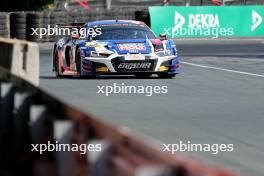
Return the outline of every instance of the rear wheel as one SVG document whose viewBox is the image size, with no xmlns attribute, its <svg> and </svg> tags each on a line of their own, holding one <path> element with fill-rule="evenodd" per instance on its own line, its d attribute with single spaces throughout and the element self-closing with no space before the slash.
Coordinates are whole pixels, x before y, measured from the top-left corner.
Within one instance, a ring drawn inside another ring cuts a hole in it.
<svg viewBox="0 0 264 176">
<path fill-rule="evenodd" d="M 163 73 L 159 73 L 158 76 L 159 78 L 163 78 L 166 79 L 175 77 L 176 74 Z"/>
<path fill-rule="evenodd" d="M 54 61 L 54 69 L 55 75 L 58 79 L 61 75 L 60 76 L 59 65 L 58 58 L 58 54 L 56 51 L 54 58 L 55 56 Z"/>
</svg>

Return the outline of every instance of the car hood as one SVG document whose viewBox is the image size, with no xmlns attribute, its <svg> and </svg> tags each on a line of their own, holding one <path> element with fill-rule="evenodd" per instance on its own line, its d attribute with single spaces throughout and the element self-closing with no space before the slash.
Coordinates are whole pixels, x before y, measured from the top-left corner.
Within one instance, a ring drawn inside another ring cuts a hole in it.
<svg viewBox="0 0 264 176">
<path fill-rule="evenodd" d="M 100 43 L 109 50 L 116 52 L 119 54 L 137 54 L 139 53 L 144 54 L 148 54 L 152 52 L 152 47 L 153 47 L 150 41 L 146 39 L 136 39 L 132 40 L 112 40 L 96 42 L 100 45 Z"/>
</svg>

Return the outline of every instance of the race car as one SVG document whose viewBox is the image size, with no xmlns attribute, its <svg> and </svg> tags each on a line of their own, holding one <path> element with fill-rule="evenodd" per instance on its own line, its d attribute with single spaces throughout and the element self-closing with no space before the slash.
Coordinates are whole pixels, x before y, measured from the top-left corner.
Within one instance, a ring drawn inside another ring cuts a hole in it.
<svg viewBox="0 0 264 176">
<path fill-rule="evenodd" d="M 172 40 L 166 38 L 166 34 L 160 34 L 160 38 L 157 38 L 148 26 L 143 22 L 131 20 L 106 20 L 102 21 L 88 22 L 80 27 L 86 29 L 85 35 L 80 35 L 80 31 L 68 37 L 64 37 L 60 39 L 54 44 L 53 55 L 53 70 L 57 77 L 65 75 L 70 75 L 76 77 L 94 77 L 102 75 L 134 75 L 138 77 L 148 77 L 155 73 L 162 78 L 172 78 L 178 73 L 179 63 L 176 45 Z"/>
</svg>

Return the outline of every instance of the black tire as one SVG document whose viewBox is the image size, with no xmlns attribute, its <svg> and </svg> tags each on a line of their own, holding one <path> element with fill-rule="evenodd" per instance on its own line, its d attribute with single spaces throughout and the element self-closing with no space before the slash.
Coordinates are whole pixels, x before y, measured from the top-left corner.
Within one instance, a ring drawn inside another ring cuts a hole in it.
<svg viewBox="0 0 264 176">
<path fill-rule="evenodd" d="M 88 76 L 82 75 L 82 70 L 81 72 L 82 66 L 82 59 L 80 55 L 80 48 L 78 48 L 76 52 L 75 60 L 76 64 L 76 68 L 78 76 L 78 78 L 83 78 L 81 79 L 89 78 L 89 79 L 97 77 L 94 75 Z"/>
<path fill-rule="evenodd" d="M 176 76 L 176 74 L 160 73 L 158 75 L 159 78 L 167 79 L 172 78 Z"/>
<path fill-rule="evenodd" d="M 54 56 L 54 62 L 53 60 L 54 64 L 54 70 L 56 78 L 60 78 L 61 76 L 59 72 L 59 66 L 58 57 L 58 53 L 56 52 Z"/>
<path fill-rule="evenodd" d="M 80 76 L 78 77 L 82 77 L 81 71 L 82 65 L 82 60 L 80 54 L 80 48 L 78 48 L 76 52 L 75 59 L 76 64 L 76 68 L 77 74 Z"/>
<path fill-rule="evenodd" d="M 35 13 L 28 13 L 27 16 L 28 20 L 40 19 L 43 18 L 43 13 L 37 13 L 39 12 Z"/>
<path fill-rule="evenodd" d="M 14 33 L 12 38 L 14 38 L 24 40 L 26 39 L 26 34 L 24 33 Z"/>
<path fill-rule="evenodd" d="M 21 12 L 23 13 L 19 12 L 13 12 L 15 13 L 11 13 L 10 16 L 12 18 L 25 18 L 26 17 L 26 13 Z"/>
<path fill-rule="evenodd" d="M 32 28 L 36 29 L 42 27 L 43 15 L 43 13 L 36 12 L 38 13 L 28 13 L 26 17 L 27 21 L 27 22 L 26 32 L 27 40 L 31 41 L 38 42 L 42 41 L 39 36 L 35 34 L 33 35 L 32 36 L 33 32 Z M 39 31 L 38 32 L 39 34 Z"/>
<path fill-rule="evenodd" d="M 55 13 L 51 13 L 50 16 L 50 23 L 54 25 L 57 23 L 58 23 L 58 19 L 56 18 L 58 18 Z"/>
<path fill-rule="evenodd" d="M 43 16 L 42 27 L 43 27 L 47 29 L 50 24 L 50 13 L 48 12 L 44 12 Z M 47 42 L 50 40 L 50 36 L 47 34 L 48 35 L 44 35 L 42 41 Z"/>
<path fill-rule="evenodd" d="M 139 74 L 135 74 L 135 77 L 138 78 L 147 78 L 151 76 L 153 74 L 149 73 L 143 73 Z"/>
<path fill-rule="evenodd" d="M 18 23 L 19 24 L 11 24 L 11 26 L 10 27 L 15 30 L 25 30 L 26 28 L 26 24 L 22 24 Z"/>
<path fill-rule="evenodd" d="M 20 18 L 18 19 L 14 19 L 10 20 L 10 25 L 22 24 L 26 24 L 26 18 L 24 19 Z"/>
<path fill-rule="evenodd" d="M 43 14 L 41 13 L 28 13 L 26 19 L 27 17 L 27 24 L 41 24 L 43 20 Z"/>
<path fill-rule="evenodd" d="M 11 38 L 24 39 L 26 39 L 26 13 L 11 13 L 10 16 L 10 30 Z"/>
<path fill-rule="evenodd" d="M 14 31 L 11 31 L 11 36 L 12 38 L 21 39 L 25 40 L 26 38 L 26 33 L 25 29 L 18 29 Z"/>
<path fill-rule="evenodd" d="M 34 29 L 43 27 L 42 24 L 36 23 L 32 24 L 27 24 L 27 30 L 31 30 L 32 31 L 31 27 L 32 28 L 34 28 Z"/>
<path fill-rule="evenodd" d="M 42 24 L 43 19 L 28 19 L 27 24 Z"/>
</svg>

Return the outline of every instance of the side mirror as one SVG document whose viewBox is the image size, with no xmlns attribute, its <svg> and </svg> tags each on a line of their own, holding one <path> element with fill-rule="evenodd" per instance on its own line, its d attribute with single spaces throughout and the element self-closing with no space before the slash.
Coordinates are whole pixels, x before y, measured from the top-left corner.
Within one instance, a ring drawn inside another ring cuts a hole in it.
<svg viewBox="0 0 264 176">
<path fill-rule="evenodd" d="M 72 34 L 71 37 L 72 40 L 76 40 L 80 39 L 80 36 L 76 34 Z"/>
<path fill-rule="evenodd" d="M 162 40 L 166 40 L 167 39 L 166 34 L 159 34 L 160 39 Z"/>
</svg>

